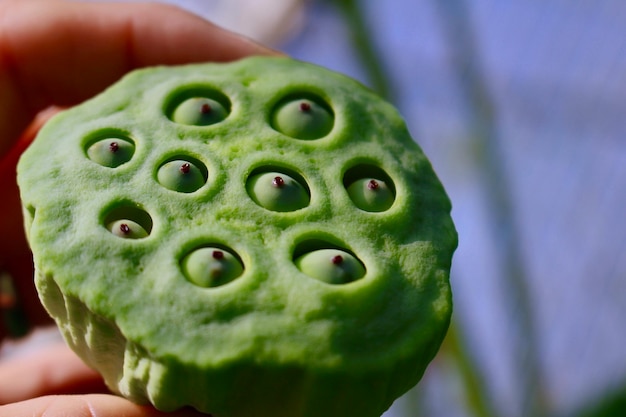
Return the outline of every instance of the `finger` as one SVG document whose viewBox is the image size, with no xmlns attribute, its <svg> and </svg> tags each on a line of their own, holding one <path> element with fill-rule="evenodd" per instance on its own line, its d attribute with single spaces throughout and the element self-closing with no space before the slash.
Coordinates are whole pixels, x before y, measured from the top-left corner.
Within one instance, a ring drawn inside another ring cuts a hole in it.
<svg viewBox="0 0 626 417">
<path fill-rule="evenodd" d="M 162 64 L 178 64 L 203 61 L 228 61 L 254 54 L 271 54 L 275 52 L 245 38 L 220 28 L 198 17 L 173 6 L 155 3 L 136 3 L 116 4 L 55 1 L 0 1 L 0 116 L 0 156 L 5 154 L 28 123 L 38 111 L 53 104 L 70 106 L 99 92 L 129 70 L 139 67 Z"/>
<path fill-rule="evenodd" d="M 101 376 L 82 362 L 62 341 L 57 341 L 50 344 L 45 344 L 39 348 L 16 358 L 0 362 L 0 404 L 8 404 L 44 395 L 57 394 L 107 392 Z"/>
<path fill-rule="evenodd" d="M 187 409 L 168 414 L 158 411 L 151 407 L 138 405 L 120 397 L 101 394 L 91 394 L 89 395 L 63 396 L 48 396 L 8 405 L 0 406 L 0 415 L 4 416 L 21 417 L 64 417 L 68 416 L 77 417 L 184 417 L 208 417 L 206 415 Z"/>
</svg>

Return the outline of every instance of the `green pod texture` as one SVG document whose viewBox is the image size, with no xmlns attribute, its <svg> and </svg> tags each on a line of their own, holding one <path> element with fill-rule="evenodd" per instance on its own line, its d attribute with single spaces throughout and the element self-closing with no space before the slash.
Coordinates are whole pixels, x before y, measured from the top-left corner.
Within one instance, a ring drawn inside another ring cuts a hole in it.
<svg viewBox="0 0 626 417">
<path fill-rule="evenodd" d="M 447 194 L 396 108 L 356 81 L 318 66 L 284 57 L 252 57 L 233 62 L 146 68 L 131 73 L 99 95 L 52 118 L 19 161 L 18 176 L 28 239 L 33 253 L 36 285 L 42 301 L 70 346 L 88 364 L 102 374 L 110 390 L 138 403 L 149 403 L 166 412 L 189 406 L 215 417 L 378 417 L 418 381 L 438 350 L 448 328 L 452 307 L 449 273 L 457 238 Z"/>
</svg>

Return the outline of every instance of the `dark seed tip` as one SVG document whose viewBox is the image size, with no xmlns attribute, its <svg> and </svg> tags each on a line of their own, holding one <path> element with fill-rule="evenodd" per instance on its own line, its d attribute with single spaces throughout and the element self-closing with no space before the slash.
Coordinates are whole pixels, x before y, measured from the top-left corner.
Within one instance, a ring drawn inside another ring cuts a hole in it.
<svg viewBox="0 0 626 417">
<path fill-rule="evenodd" d="M 217 260 L 220 260 L 224 258 L 224 254 L 223 252 L 218 250 L 214 250 L 212 253 L 212 257 Z"/>
<path fill-rule="evenodd" d="M 130 233 L 131 231 L 130 227 L 127 224 L 123 223 L 120 226 L 120 231 L 124 234 L 126 235 Z"/>
<path fill-rule="evenodd" d="M 311 105 L 309 103 L 305 102 L 301 102 L 300 105 L 300 110 L 303 112 L 307 112 L 311 110 Z"/>
<path fill-rule="evenodd" d="M 283 178 L 279 176 L 275 176 L 272 182 L 272 185 L 279 188 L 283 186 L 284 186 L 285 182 Z"/>
<path fill-rule="evenodd" d="M 188 163 L 183 163 L 180 167 L 180 169 L 181 173 L 186 174 L 190 172 L 190 164 Z"/>
<path fill-rule="evenodd" d="M 211 106 L 207 103 L 206 103 L 202 105 L 200 110 L 202 114 L 207 114 L 211 112 L 212 110 Z"/>
<path fill-rule="evenodd" d="M 375 180 L 373 179 L 369 181 L 367 185 L 368 189 L 373 190 L 375 190 L 379 188 L 379 183 Z"/>
<path fill-rule="evenodd" d="M 115 153 L 119 150 L 119 144 L 116 142 L 111 142 L 109 146 L 109 148 L 110 152 Z"/>
<path fill-rule="evenodd" d="M 332 257 L 331 262 L 336 265 L 340 265 L 343 261 L 343 257 L 340 255 L 336 255 Z"/>
</svg>

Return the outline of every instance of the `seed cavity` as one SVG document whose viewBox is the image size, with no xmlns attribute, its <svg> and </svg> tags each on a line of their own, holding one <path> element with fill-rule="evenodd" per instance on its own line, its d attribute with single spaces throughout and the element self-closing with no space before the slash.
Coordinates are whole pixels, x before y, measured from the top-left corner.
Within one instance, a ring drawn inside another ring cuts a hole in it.
<svg viewBox="0 0 626 417">
<path fill-rule="evenodd" d="M 361 210 L 369 212 L 383 212 L 391 208 L 396 199 L 395 186 L 389 175 L 380 168 L 374 165 L 362 164 L 349 169 L 344 176 L 343 182 L 349 196 L 355 206 Z"/>
<path fill-rule="evenodd" d="M 200 161 L 194 158 L 186 156 L 179 156 L 167 161 L 160 166 L 157 171 L 157 181 L 164 187 L 170 190 L 183 193 L 190 193 L 195 191 L 202 187 L 207 182 L 208 176 L 208 171 L 205 165 Z"/>
<path fill-rule="evenodd" d="M 130 202 L 117 205 L 110 209 L 108 211 L 104 217 L 103 222 L 106 229 L 115 236 L 126 239 L 141 239 L 150 235 L 153 223 L 150 215 L 138 205 Z"/>
<path fill-rule="evenodd" d="M 348 187 L 348 194 L 354 203 L 359 209 L 370 212 L 380 212 L 388 210 L 394 202 L 394 196 L 392 191 L 384 181 L 375 179 L 366 179 L 368 178 L 355 181 Z"/>
<path fill-rule="evenodd" d="M 309 205 L 310 197 L 305 181 L 295 175 L 292 176 L 281 172 L 261 172 L 250 176 L 247 181 L 246 186 L 246 190 L 253 201 L 260 206 L 271 211 L 282 212 L 296 211 Z"/>
<path fill-rule="evenodd" d="M 115 168 L 131 160 L 135 151 L 135 146 L 131 139 L 127 138 L 116 138 L 103 138 L 90 143 L 86 151 L 88 159 L 100 165 L 110 168 Z"/>
<path fill-rule="evenodd" d="M 243 274 L 244 270 L 244 266 L 238 255 L 229 248 L 208 246 L 195 249 L 186 255 L 181 262 L 181 267 L 183 274 L 187 280 L 197 286 L 204 288 L 210 288 L 222 286 L 234 280 Z"/>
<path fill-rule="evenodd" d="M 173 108 L 168 117 L 173 121 L 180 124 L 194 126 L 208 126 L 216 124 L 224 120 L 228 117 L 230 110 L 230 104 L 227 98 L 220 93 L 213 91 L 207 92 L 206 97 L 202 91 L 195 93 L 198 95 L 189 95 L 189 92 L 184 93 L 179 99 L 181 101 L 175 101 Z"/>
<path fill-rule="evenodd" d="M 271 126 L 276 130 L 290 137 L 307 140 L 319 139 L 327 135 L 332 129 L 334 125 L 334 114 L 330 107 L 325 101 L 318 97 L 306 94 L 301 96 L 291 96 L 279 102 L 277 106 L 273 109 L 271 116 Z"/>
<path fill-rule="evenodd" d="M 320 281 L 330 284 L 346 284 L 360 279 L 365 275 L 366 271 L 362 262 L 346 250 L 334 248 L 327 248 L 309 251 L 299 256 L 293 261 L 300 271 L 309 276 Z"/>
<path fill-rule="evenodd" d="M 144 238 L 148 236 L 148 232 L 139 224 L 128 219 L 122 219 L 124 220 L 119 220 L 109 223 L 107 227 L 112 234 L 116 236 L 128 239 L 139 239 Z"/>
</svg>

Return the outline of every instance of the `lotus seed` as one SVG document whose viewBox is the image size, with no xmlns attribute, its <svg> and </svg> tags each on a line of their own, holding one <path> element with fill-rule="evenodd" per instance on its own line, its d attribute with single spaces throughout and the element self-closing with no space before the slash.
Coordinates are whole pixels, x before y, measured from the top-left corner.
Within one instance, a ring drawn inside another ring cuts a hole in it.
<svg viewBox="0 0 626 417">
<path fill-rule="evenodd" d="M 157 179 L 160 184 L 169 189 L 177 192 L 190 193 L 195 191 L 204 185 L 206 181 L 204 174 L 196 164 L 182 160 L 173 160 L 162 165 L 159 169 L 157 175 Z"/>
<path fill-rule="evenodd" d="M 285 174 L 273 172 L 257 174 L 249 178 L 246 187 L 249 195 L 258 205 L 272 211 L 282 212 L 293 211 L 306 207 L 309 203 L 309 195 L 303 186 L 296 180 Z"/>
<path fill-rule="evenodd" d="M 362 278 L 365 274 L 365 269 L 361 262 L 352 255 L 344 251 L 337 249 L 320 249 L 305 254 L 299 257 L 295 261 L 296 265 L 303 273 L 321 281 L 331 284 L 345 284 Z"/>
<path fill-rule="evenodd" d="M 368 178 L 364 178 L 356 181 L 349 186 L 347 190 L 350 197 L 356 206 L 362 210 L 370 212 L 381 212 L 390 208 L 394 201 L 394 195 L 392 191 L 384 181 L 378 179 Z"/>
<path fill-rule="evenodd" d="M 103 166 L 107 167 L 114 168 L 127 162 L 131 159 L 134 153 L 134 145 L 129 141 L 118 138 L 106 138 L 98 141 L 92 144 L 87 150 L 87 155 L 89 159 Z"/>
<path fill-rule="evenodd" d="M 278 131 L 290 137 L 301 139 L 317 139 L 326 136 L 331 130 L 334 124 L 334 117 L 332 113 L 323 106 L 309 99 L 299 99 L 286 102 L 278 106 L 275 110 L 272 116 L 272 126 Z"/>
<path fill-rule="evenodd" d="M 203 247 L 192 252 L 183 259 L 181 264 L 184 275 L 190 282 L 200 287 L 207 288 L 220 286 L 232 281 L 241 275 L 244 269 L 240 261 L 230 252 L 219 248 L 209 247 Z"/>
<path fill-rule="evenodd" d="M 120 237 L 130 239 L 139 239 L 147 237 L 148 233 L 142 226 L 135 222 L 131 220 L 126 219 L 122 219 L 111 222 L 107 225 L 107 229 L 114 235 Z"/>
<path fill-rule="evenodd" d="M 172 115 L 172 120 L 177 123 L 196 126 L 208 126 L 222 121 L 228 116 L 228 112 L 222 104 L 215 100 L 208 98 L 195 97 L 183 101 L 174 111 Z"/>
</svg>

